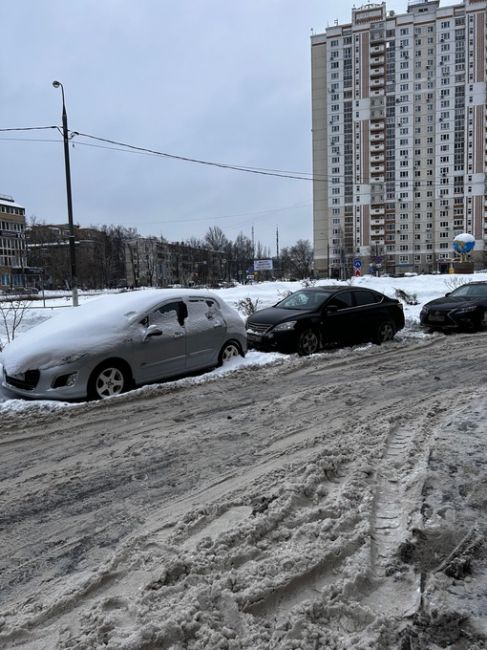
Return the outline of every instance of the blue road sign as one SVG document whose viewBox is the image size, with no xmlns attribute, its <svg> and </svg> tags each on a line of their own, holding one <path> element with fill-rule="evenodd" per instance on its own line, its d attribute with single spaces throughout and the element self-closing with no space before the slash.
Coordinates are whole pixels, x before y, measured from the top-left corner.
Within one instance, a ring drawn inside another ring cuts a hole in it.
<svg viewBox="0 0 487 650">
<path fill-rule="evenodd" d="M 355 258 L 353 261 L 353 265 L 355 269 L 361 269 L 362 263 L 360 259 L 359 258 Z"/>
</svg>

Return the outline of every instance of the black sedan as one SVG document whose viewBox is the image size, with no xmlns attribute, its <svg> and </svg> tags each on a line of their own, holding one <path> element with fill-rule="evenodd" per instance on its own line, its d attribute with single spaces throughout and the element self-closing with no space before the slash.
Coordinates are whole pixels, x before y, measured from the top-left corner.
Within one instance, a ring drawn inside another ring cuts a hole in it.
<svg viewBox="0 0 487 650">
<path fill-rule="evenodd" d="M 478 281 L 463 285 L 443 297 L 430 301 L 424 305 L 420 314 L 420 322 L 422 326 L 430 330 L 438 330 L 447 331 L 451 330 L 476 331 L 487 328 L 487 282 Z"/>
<path fill-rule="evenodd" d="M 322 287 L 302 289 L 290 295 L 272 307 L 255 312 L 247 320 L 247 337 L 249 347 L 264 350 L 276 350 L 284 352 L 297 352 L 301 355 L 313 354 L 325 345 L 348 344 L 364 341 L 371 341 L 379 344 L 392 339 L 397 331 L 404 327 L 404 317 L 402 303 L 373 290 L 351 287 L 323 286 Z"/>
</svg>

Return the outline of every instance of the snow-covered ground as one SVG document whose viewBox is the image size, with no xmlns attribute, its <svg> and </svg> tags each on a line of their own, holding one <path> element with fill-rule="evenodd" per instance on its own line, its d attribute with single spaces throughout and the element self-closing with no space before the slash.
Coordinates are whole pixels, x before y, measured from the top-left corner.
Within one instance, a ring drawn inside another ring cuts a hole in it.
<svg viewBox="0 0 487 650">
<path fill-rule="evenodd" d="M 397 279 L 364 277 L 356 282 L 394 296 L 396 288 L 417 296 L 418 305 L 405 306 L 407 325 L 394 342 L 325 352 L 307 357 L 252 353 L 228 367 L 198 377 L 144 387 L 119 397 L 95 403 L 65 404 L 5 400 L 0 406 L 0 650 L 351 650 L 482 650 L 487 644 L 487 455 L 485 450 L 487 334 L 429 335 L 421 333 L 416 323 L 421 304 L 452 289 L 457 276 L 420 276 Z M 263 308 L 300 283 L 268 283 L 218 291 L 230 305 L 249 296 Z M 51 310 L 30 310 L 23 327 L 45 318 Z M 480 274 L 463 279 L 487 279 Z"/>
<path fill-rule="evenodd" d="M 349 283 L 375 289 L 391 297 L 397 297 L 396 290 L 405 291 L 409 296 L 416 297 L 418 304 L 412 305 L 404 303 L 406 326 L 404 330 L 398 334 L 398 339 L 417 337 L 425 335 L 418 329 L 419 315 L 422 304 L 442 295 L 459 285 L 472 280 L 487 280 L 487 272 L 473 275 L 426 275 L 398 278 L 365 276 L 354 278 L 347 282 L 339 281 L 320 281 L 315 284 L 345 285 Z M 249 297 L 258 310 L 272 305 L 285 296 L 288 292 L 295 291 L 303 286 L 304 282 L 265 282 L 249 285 L 239 285 L 233 288 L 212 290 L 233 307 Z M 76 310 L 71 307 L 70 297 L 52 298 L 48 293 L 44 308 L 42 301 L 33 301 L 25 312 L 22 322 L 16 332 L 16 337 L 20 337 L 24 331 L 48 319 L 60 310 L 69 311 L 76 318 Z M 276 353 L 264 354 L 251 350 L 246 358 L 236 360 L 223 369 L 215 370 L 193 380 L 199 383 L 226 372 L 231 372 L 238 368 L 271 364 L 279 360 L 283 361 L 282 356 Z M 41 405 L 35 401 L 28 402 L 23 400 L 11 399 L 0 387 L 0 411 L 34 409 L 42 408 L 47 409 L 69 408 L 69 403 L 45 402 Z M 96 299 L 96 295 L 80 293 L 80 303 Z M 0 322 L 0 341 L 6 341 L 5 325 Z"/>
</svg>

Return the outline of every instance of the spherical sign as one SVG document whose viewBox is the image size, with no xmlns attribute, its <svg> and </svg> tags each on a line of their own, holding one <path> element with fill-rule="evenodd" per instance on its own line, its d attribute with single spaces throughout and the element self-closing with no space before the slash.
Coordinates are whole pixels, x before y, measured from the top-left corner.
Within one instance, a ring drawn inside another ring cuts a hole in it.
<svg viewBox="0 0 487 650">
<path fill-rule="evenodd" d="M 463 233 L 456 236 L 453 241 L 452 244 L 453 249 L 458 253 L 462 255 L 466 255 L 472 251 L 475 245 L 475 238 L 471 234 L 467 233 Z"/>
</svg>

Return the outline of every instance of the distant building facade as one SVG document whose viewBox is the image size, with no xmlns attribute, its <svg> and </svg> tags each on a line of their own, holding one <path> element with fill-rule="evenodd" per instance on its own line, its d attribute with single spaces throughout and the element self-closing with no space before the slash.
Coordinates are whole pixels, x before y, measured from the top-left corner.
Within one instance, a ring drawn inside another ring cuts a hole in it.
<svg viewBox="0 0 487 650">
<path fill-rule="evenodd" d="M 451 243 L 457 234 L 467 231 L 475 237 L 476 243 L 473 259 L 477 267 L 485 267 L 487 230 L 486 191 L 486 90 L 487 2 L 483 0 L 465 0 L 459 4 L 443 7 L 438 0 L 414 0 L 409 2 L 407 13 L 399 15 L 386 11 L 386 3 L 369 4 L 353 9 L 351 23 L 328 27 L 325 32 L 311 36 L 314 194 L 314 256 L 316 274 L 347 277 L 352 273 L 354 258 L 360 258 L 363 270 L 380 269 L 393 273 L 410 271 L 423 272 L 443 270 L 453 256 Z"/>
<path fill-rule="evenodd" d="M 76 264 L 78 284 L 80 288 L 91 289 L 103 287 L 118 286 L 125 276 L 125 264 L 120 259 L 120 250 L 122 246 L 119 241 L 118 252 L 116 242 L 110 240 L 105 231 L 94 228 L 82 228 L 75 224 L 74 228 L 75 238 Z M 70 228 L 69 224 L 43 224 L 32 224 L 26 231 L 26 238 L 29 264 L 38 270 L 37 285 L 50 289 L 69 289 L 69 280 L 71 276 L 71 266 L 69 244 Z"/>
<path fill-rule="evenodd" d="M 196 248 L 184 243 L 171 243 L 155 238 L 145 238 L 141 237 L 125 242 L 125 252 L 127 285 L 131 287 L 144 286 L 155 286 L 166 287 L 173 284 L 188 286 L 203 284 L 214 284 L 226 277 L 226 261 L 224 253 L 203 248 Z"/>
<path fill-rule="evenodd" d="M 5 195 L 0 195 L 0 290 L 6 290 L 25 286 L 26 282 L 27 270 L 25 235 L 25 208 L 15 202 L 13 197 Z"/>
</svg>

